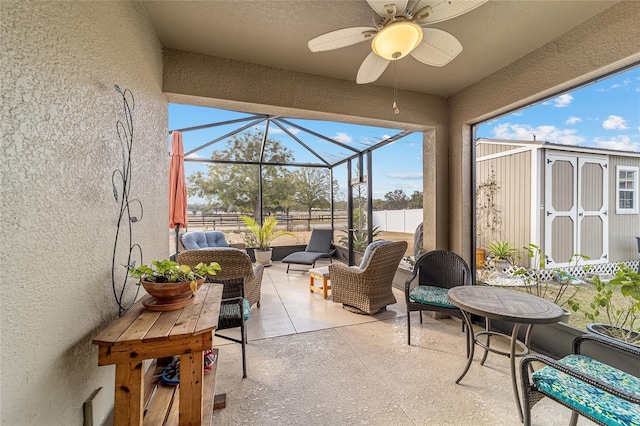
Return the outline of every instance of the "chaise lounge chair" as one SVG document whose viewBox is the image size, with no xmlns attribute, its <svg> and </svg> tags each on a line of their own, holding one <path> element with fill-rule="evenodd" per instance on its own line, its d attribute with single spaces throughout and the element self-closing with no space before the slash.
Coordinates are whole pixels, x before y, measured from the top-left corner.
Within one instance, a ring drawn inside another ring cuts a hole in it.
<svg viewBox="0 0 640 426">
<path fill-rule="evenodd" d="M 308 265 L 314 267 L 317 260 L 321 258 L 329 258 L 330 260 L 335 251 L 331 242 L 333 235 L 333 230 L 329 229 L 313 229 L 310 239 L 305 251 L 291 253 L 282 260 L 282 263 L 287 263 L 287 274 L 289 271 L 290 264 L 297 264 Z"/>
</svg>

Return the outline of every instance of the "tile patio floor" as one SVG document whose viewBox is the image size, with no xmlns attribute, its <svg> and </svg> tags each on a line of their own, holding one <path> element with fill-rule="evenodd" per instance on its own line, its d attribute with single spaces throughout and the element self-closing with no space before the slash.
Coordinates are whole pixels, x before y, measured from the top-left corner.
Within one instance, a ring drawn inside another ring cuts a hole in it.
<svg viewBox="0 0 640 426">
<path fill-rule="evenodd" d="M 385 312 L 372 316 L 364 316 L 348 312 L 336 303 L 308 290 L 308 272 L 292 271 L 286 275 L 286 266 L 277 262 L 264 270 L 261 309 L 253 309 L 248 325 L 247 365 L 248 377 L 242 380 L 241 345 L 218 339 L 213 343 L 221 350 L 216 382 L 216 393 L 227 393 L 227 407 L 214 413 L 214 423 L 221 425 L 488 425 L 520 425 L 511 388 L 508 358 L 491 353 L 483 367 L 476 360 L 459 386 L 454 383 L 465 364 L 464 335 L 457 320 L 433 320 L 426 314 L 422 326 L 415 312 L 412 317 L 412 346 L 406 345 L 406 310 L 402 292 L 394 289 L 398 302 Z M 535 406 L 533 421 L 538 426 L 569 425 L 570 411 L 546 399 Z M 594 424 L 581 417 L 579 425 Z"/>
</svg>

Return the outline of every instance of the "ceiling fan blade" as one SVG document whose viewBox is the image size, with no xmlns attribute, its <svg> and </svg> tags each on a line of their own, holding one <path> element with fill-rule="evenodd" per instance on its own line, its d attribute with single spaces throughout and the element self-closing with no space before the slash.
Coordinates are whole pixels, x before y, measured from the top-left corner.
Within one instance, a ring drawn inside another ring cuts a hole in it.
<svg viewBox="0 0 640 426">
<path fill-rule="evenodd" d="M 308 45 L 311 52 L 320 52 L 337 49 L 353 45 L 367 40 L 371 40 L 377 31 L 376 27 L 353 27 L 332 31 L 309 40 Z"/>
<path fill-rule="evenodd" d="M 462 52 L 463 48 L 461 44 L 456 37 L 445 31 L 433 28 L 423 28 L 423 41 L 409 54 L 419 61 L 425 64 L 433 66 L 441 67 L 447 64 Z"/>
<path fill-rule="evenodd" d="M 379 56 L 372 52 L 365 58 L 358 71 L 356 80 L 357 84 L 365 84 L 375 82 L 379 78 L 389 65 L 390 61 Z"/>
<path fill-rule="evenodd" d="M 432 14 L 424 19 L 415 20 L 419 24 L 432 24 L 454 18 L 464 14 L 480 6 L 489 0 L 420 0 L 413 6 L 413 15 L 415 16 L 416 13 L 427 6 L 431 6 L 432 10 Z"/>
<path fill-rule="evenodd" d="M 367 0 L 367 2 L 374 11 L 379 15 L 383 17 L 387 16 L 385 9 L 386 5 L 396 4 L 396 14 L 404 14 L 408 4 L 408 0 Z"/>
</svg>

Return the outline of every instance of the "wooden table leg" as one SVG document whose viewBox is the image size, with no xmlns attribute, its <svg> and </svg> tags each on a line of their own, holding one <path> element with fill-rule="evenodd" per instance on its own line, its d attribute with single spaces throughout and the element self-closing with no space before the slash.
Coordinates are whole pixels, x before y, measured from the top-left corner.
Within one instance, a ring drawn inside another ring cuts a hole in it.
<svg viewBox="0 0 640 426">
<path fill-rule="evenodd" d="M 143 362 L 125 364 L 116 364 L 114 405 L 114 426 L 130 426 L 143 424 L 143 376 Z"/>
<path fill-rule="evenodd" d="M 179 424 L 185 426 L 190 425 L 192 426 L 201 425 L 202 421 L 203 364 L 204 360 L 202 351 L 196 351 L 196 352 L 180 356 L 180 374 L 179 405 L 180 409 Z"/>
</svg>

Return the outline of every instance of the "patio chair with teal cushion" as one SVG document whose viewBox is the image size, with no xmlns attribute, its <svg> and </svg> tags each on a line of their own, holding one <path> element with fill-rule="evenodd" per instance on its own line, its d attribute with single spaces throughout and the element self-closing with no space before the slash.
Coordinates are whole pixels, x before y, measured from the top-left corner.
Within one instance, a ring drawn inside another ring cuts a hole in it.
<svg viewBox="0 0 640 426">
<path fill-rule="evenodd" d="M 291 264 L 297 264 L 308 265 L 312 268 L 315 268 L 316 261 L 322 258 L 328 258 L 331 262 L 331 258 L 336 250 L 332 245 L 333 231 L 332 229 L 313 229 L 311 235 L 310 239 L 305 251 L 295 252 L 290 254 L 283 259 L 282 258 L 282 263 L 287 263 L 287 274 Z"/>
<path fill-rule="evenodd" d="M 412 311 L 420 311 L 420 322 L 422 325 L 422 311 L 430 311 L 437 312 L 463 319 L 461 311 L 447 299 L 447 291 L 452 287 L 472 284 L 472 278 L 469 266 L 460 256 L 453 252 L 442 250 L 435 250 L 425 254 L 417 260 L 412 273 L 405 283 L 405 296 L 407 308 L 407 322 L 408 344 L 411 345 L 411 324 L 410 315 Z M 417 285 L 413 284 L 417 276 Z"/>
<path fill-rule="evenodd" d="M 220 279 L 216 276 L 208 276 L 206 282 L 219 283 L 223 284 L 223 291 L 219 317 L 215 335 L 216 336 L 242 345 L 243 378 L 247 378 L 246 357 L 246 348 L 247 338 L 246 321 L 248 321 L 250 316 L 250 309 L 249 302 L 244 296 L 244 278 L 237 278 L 224 280 Z M 240 339 L 217 333 L 220 331 L 233 328 L 240 328 Z"/>
<path fill-rule="evenodd" d="M 640 365 L 640 347 L 630 345 L 618 340 L 598 335 L 586 334 L 573 339 L 573 353 L 558 360 L 539 354 L 527 355 L 523 357 L 520 366 L 521 380 L 523 391 L 523 422 L 525 426 L 531 425 L 531 408 L 545 396 L 573 410 L 569 425 L 576 426 L 578 417 L 582 416 L 600 425 L 640 425 L 640 379 L 637 367 L 626 372 L 604 362 L 607 352 L 617 354 L 612 356 L 620 356 L 624 354 L 633 359 L 631 366 Z M 587 356 L 581 352 L 581 347 L 586 341 L 591 347 L 588 352 L 595 356 Z M 544 366 L 532 373 L 532 364 L 540 363 Z M 612 351 L 601 351 L 608 346 Z"/>
</svg>

